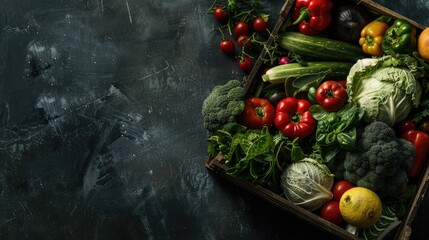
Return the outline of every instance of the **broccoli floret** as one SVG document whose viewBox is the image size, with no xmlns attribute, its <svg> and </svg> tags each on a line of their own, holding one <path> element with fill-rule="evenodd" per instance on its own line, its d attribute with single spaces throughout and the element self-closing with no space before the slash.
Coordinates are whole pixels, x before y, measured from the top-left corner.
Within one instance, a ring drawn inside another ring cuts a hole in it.
<svg viewBox="0 0 429 240">
<path fill-rule="evenodd" d="M 386 179 L 373 171 L 369 171 L 369 172 L 355 182 L 354 183 L 358 186 L 365 187 L 371 189 L 376 192 L 380 195 L 380 188 L 381 190 L 384 186 L 386 182 Z"/>
<path fill-rule="evenodd" d="M 340 174 L 345 179 L 359 186 L 365 187 L 375 191 L 381 197 L 392 197 L 401 194 L 405 189 L 408 183 L 407 172 L 411 166 L 415 153 L 415 149 L 411 143 L 401 138 L 396 137 L 394 130 L 384 122 L 376 121 L 365 127 L 357 136 L 357 141 L 355 150 L 347 152 L 341 167 L 337 167 L 337 172 L 339 169 L 345 171 Z"/>
<path fill-rule="evenodd" d="M 207 129 L 209 133 L 213 133 L 217 130 L 222 129 L 229 124 L 235 122 L 236 118 L 244 109 L 244 101 L 245 91 L 241 84 L 241 82 L 237 80 L 231 80 L 223 85 L 219 85 L 214 87 L 211 92 L 208 96 L 204 101 L 202 107 L 203 123 L 205 128 Z"/>
</svg>

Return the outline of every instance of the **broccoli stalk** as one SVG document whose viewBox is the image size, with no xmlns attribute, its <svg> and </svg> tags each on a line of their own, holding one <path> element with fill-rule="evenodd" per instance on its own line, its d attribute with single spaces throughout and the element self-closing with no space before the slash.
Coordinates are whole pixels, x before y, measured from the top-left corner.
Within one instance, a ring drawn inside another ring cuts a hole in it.
<svg viewBox="0 0 429 240">
<path fill-rule="evenodd" d="M 381 197 L 392 197 L 397 196 L 404 192 L 408 184 L 407 171 L 411 167 L 415 153 L 415 149 L 412 144 L 404 139 L 396 137 L 394 130 L 384 122 L 377 121 L 366 126 L 358 136 L 357 143 L 355 150 L 346 153 L 344 160 L 336 160 L 332 163 L 333 171 L 336 175 L 345 179 L 359 186 L 368 188 L 374 191 Z"/>
<path fill-rule="evenodd" d="M 217 86 L 213 88 L 211 92 L 208 96 L 204 101 L 202 107 L 203 122 L 204 126 L 210 134 L 214 133 L 218 130 L 224 129 L 226 127 L 230 124 L 236 121 L 236 117 L 244 110 L 244 101 L 245 91 L 241 84 L 241 82 L 237 80 L 229 80 L 226 84 Z"/>
</svg>

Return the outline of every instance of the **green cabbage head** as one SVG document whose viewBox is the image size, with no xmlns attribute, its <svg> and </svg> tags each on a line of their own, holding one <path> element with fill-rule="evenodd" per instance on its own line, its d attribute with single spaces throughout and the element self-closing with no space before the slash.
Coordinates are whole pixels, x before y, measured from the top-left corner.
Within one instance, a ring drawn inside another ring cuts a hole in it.
<svg viewBox="0 0 429 240">
<path fill-rule="evenodd" d="M 289 200 L 295 204 L 311 211 L 313 211 L 319 208 L 325 203 L 331 199 L 333 195 L 331 191 L 332 185 L 333 187 L 334 176 L 326 165 L 322 164 L 311 158 L 305 158 L 290 165 L 282 172 L 281 179 L 281 186 L 286 197 Z"/>
<path fill-rule="evenodd" d="M 393 56 L 387 55 L 380 58 L 367 58 L 358 60 L 352 67 L 347 78 L 347 92 L 349 97 L 349 101 L 356 103 L 358 107 L 364 109 L 364 121 L 370 123 L 378 120 L 386 123 L 391 126 L 405 119 L 409 114 L 413 108 L 419 105 L 422 93 L 422 89 L 417 79 L 423 75 L 418 67 L 418 63 L 416 59 L 406 55 Z"/>
</svg>

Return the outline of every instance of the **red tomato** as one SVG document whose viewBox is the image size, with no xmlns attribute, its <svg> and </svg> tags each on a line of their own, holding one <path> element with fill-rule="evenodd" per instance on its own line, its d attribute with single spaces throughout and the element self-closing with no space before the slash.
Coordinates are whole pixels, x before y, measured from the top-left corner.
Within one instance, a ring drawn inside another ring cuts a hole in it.
<svg viewBox="0 0 429 240">
<path fill-rule="evenodd" d="M 253 61 L 248 57 L 246 56 L 241 59 L 240 58 L 239 65 L 240 69 L 241 69 L 247 73 L 251 71 L 253 67 Z"/>
<path fill-rule="evenodd" d="M 309 110 L 311 106 L 310 102 L 304 99 L 300 99 L 293 97 L 288 97 L 283 99 L 277 104 L 276 109 L 275 125 L 277 129 L 281 131 L 286 137 L 293 139 L 298 137 L 301 139 L 305 138 L 309 136 L 313 133 L 316 128 L 317 122 L 312 116 Z"/>
<path fill-rule="evenodd" d="M 275 114 L 275 108 L 266 98 L 262 98 L 251 97 L 245 100 L 245 106 L 244 110 L 238 117 L 238 121 L 242 124 L 250 129 L 261 129 L 266 125 L 269 129 L 273 125 Z"/>
<path fill-rule="evenodd" d="M 350 182 L 346 180 L 340 180 L 336 182 L 335 182 L 332 188 L 333 198 L 338 201 L 340 200 L 343 193 L 351 188 L 355 187 L 355 185 Z"/>
<path fill-rule="evenodd" d="M 406 120 L 405 120 L 399 123 L 399 125 L 397 126 L 400 133 L 403 133 L 409 130 L 414 130 L 416 129 L 416 125 L 412 120 L 408 119 Z"/>
<path fill-rule="evenodd" d="M 344 221 L 339 209 L 339 202 L 335 200 L 332 200 L 325 203 L 320 210 L 320 216 L 325 219 L 337 225 L 341 225 Z"/>
<path fill-rule="evenodd" d="M 289 63 L 290 63 L 290 58 L 286 56 L 282 56 L 284 57 L 279 58 L 278 63 L 279 65 L 283 65 Z"/>
<path fill-rule="evenodd" d="M 219 22 L 222 23 L 226 22 L 229 18 L 229 15 L 225 9 L 225 7 L 223 6 L 218 6 L 220 7 L 216 7 L 213 14 L 215 19 Z"/>
<path fill-rule="evenodd" d="M 255 31 L 260 33 L 265 32 L 268 26 L 264 19 L 261 17 L 259 17 L 255 19 L 253 23 L 253 27 L 254 31 Z"/>
<path fill-rule="evenodd" d="M 426 119 L 422 121 L 419 125 L 419 126 L 418 130 L 422 131 L 428 134 L 429 134 L 429 119 Z"/>
<path fill-rule="evenodd" d="M 237 43 L 240 48 L 243 48 L 244 45 L 244 50 L 250 50 L 251 48 L 251 42 L 249 36 L 245 35 L 242 35 L 238 37 L 237 42 Z"/>
<path fill-rule="evenodd" d="M 337 82 L 339 82 L 346 90 L 347 86 L 347 80 L 337 80 Z"/>
<path fill-rule="evenodd" d="M 341 109 L 345 104 L 347 102 L 347 98 L 348 98 L 346 90 L 340 83 L 336 81 L 329 80 L 324 82 L 317 88 L 315 97 L 316 97 L 317 102 L 328 111 L 337 111 Z"/>
<path fill-rule="evenodd" d="M 235 45 L 233 41 L 230 39 L 226 39 L 222 41 L 221 40 L 219 47 L 221 50 L 223 52 L 230 55 L 234 53 L 235 49 Z"/>
<path fill-rule="evenodd" d="M 246 23 L 242 21 L 239 21 L 235 26 L 233 31 L 235 36 L 238 37 L 242 35 L 248 35 L 249 33 L 249 25 Z"/>
</svg>

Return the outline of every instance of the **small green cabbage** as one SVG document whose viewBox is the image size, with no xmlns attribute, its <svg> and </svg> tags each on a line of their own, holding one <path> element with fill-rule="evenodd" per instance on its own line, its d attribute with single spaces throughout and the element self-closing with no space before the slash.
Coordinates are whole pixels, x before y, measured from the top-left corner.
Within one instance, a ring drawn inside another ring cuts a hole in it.
<svg viewBox="0 0 429 240">
<path fill-rule="evenodd" d="M 391 126 L 405 119 L 409 114 L 413 108 L 419 105 L 422 92 L 421 84 L 416 80 L 423 74 L 418 67 L 417 60 L 407 55 L 403 55 L 393 56 L 387 55 L 380 58 L 369 58 L 358 60 L 351 69 L 347 78 L 347 90 L 350 101 L 356 103 L 358 107 L 364 109 L 364 114 L 363 118 L 365 122 L 370 123 L 378 120 L 386 123 Z"/>
<path fill-rule="evenodd" d="M 287 199 L 295 204 L 307 209 L 313 211 L 321 207 L 325 203 L 331 199 L 333 195 L 331 191 L 334 180 L 334 176 L 326 165 L 322 164 L 311 158 L 305 158 L 288 166 L 283 172 L 281 176 L 281 186 Z"/>
</svg>

